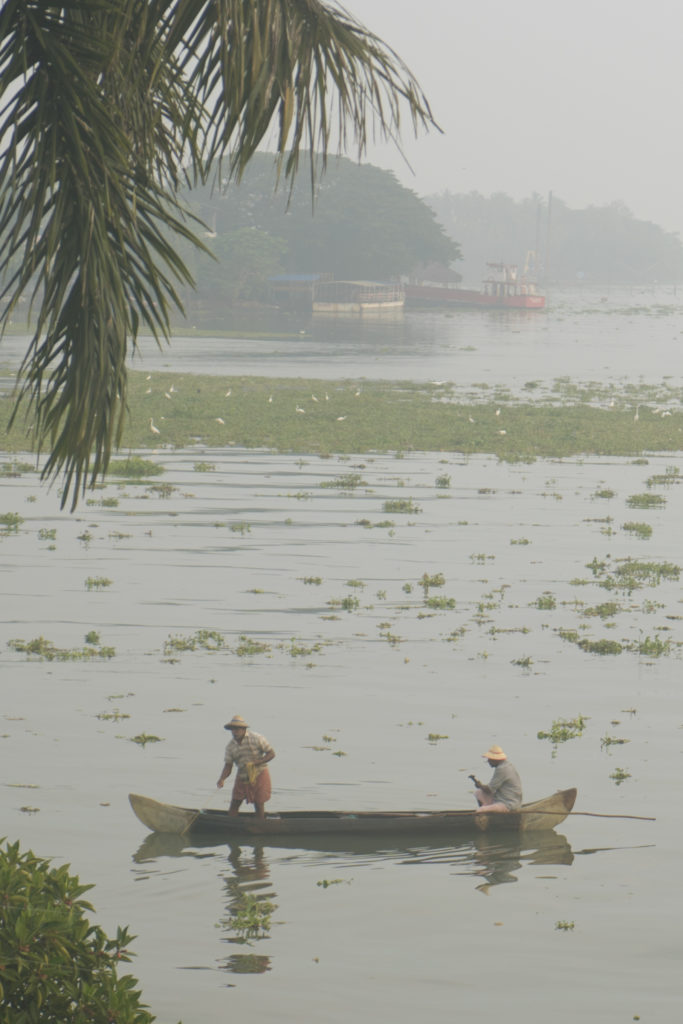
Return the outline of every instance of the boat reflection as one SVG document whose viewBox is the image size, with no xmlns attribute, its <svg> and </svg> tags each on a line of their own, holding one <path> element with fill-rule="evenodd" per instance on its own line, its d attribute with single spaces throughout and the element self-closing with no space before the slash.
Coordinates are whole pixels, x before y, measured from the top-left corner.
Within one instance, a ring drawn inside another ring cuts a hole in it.
<svg viewBox="0 0 683 1024">
<path fill-rule="evenodd" d="M 455 867 L 458 874 L 474 876 L 477 890 L 486 893 L 493 886 L 517 881 L 519 872 L 527 865 L 572 865 L 575 856 L 566 837 L 553 831 L 519 835 L 506 833 L 480 834 L 455 843 L 452 838 L 434 836 L 415 845 L 370 837 L 326 836 L 306 837 L 305 843 L 293 837 L 283 837 L 276 842 L 265 843 L 256 837 L 238 842 L 216 842 L 216 837 L 196 835 L 188 837 L 155 833 L 148 835 L 133 856 L 135 862 L 141 864 L 163 857 L 201 857 L 226 855 L 234 873 L 231 881 L 239 886 L 267 884 L 269 869 L 266 850 L 271 849 L 276 858 L 280 848 L 298 852 L 302 863 L 330 865 L 330 854 L 336 854 L 338 866 L 351 866 L 384 860 L 406 865 L 422 866 L 440 864 Z"/>
<path fill-rule="evenodd" d="M 218 961 L 218 968 L 235 974 L 261 974 L 271 970 L 271 961 L 269 956 L 252 952 L 254 943 L 269 939 L 271 916 L 276 907 L 276 896 L 270 884 L 270 868 L 262 846 L 246 851 L 235 845 L 231 847 L 227 858 L 232 870 L 223 876 L 226 900 L 225 914 L 219 922 L 225 933 L 224 942 L 238 946 L 247 946 L 249 952 L 235 952 Z"/>
</svg>

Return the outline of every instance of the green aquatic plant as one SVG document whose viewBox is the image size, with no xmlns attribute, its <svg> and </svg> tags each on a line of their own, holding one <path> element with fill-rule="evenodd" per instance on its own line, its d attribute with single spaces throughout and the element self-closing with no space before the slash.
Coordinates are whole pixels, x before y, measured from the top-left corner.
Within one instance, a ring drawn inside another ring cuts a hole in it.
<svg viewBox="0 0 683 1024">
<path fill-rule="evenodd" d="M 631 495 L 626 502 L 629 507 L 645 509 L 660 508 L 666 504 L 666 499 L 663 495 L 644 493 Z"/>
<path fill-rule="evenodd" d="M 529 656 L 525 656 L 511 660 L 511 664 L 526 669 L 530 669 L 533 664 L 533 659 Z"/>
<path fill-rule="evenodd" d="M 270 930 L 272 917 L 276 904 L 266 898 L 250 893 L 242 892 L 230 911 L 231 917 L 228 923 L 231 929 L 246 938 L 254 938 L 265 933 Z"/>
<path fill-rule="evenodd" d="M 121 712 L 117 707 L 112 712 L 103 712 L 96 715 L 96 719 L 104 721 L 112 721 L 117 722 L 131 717 L 129 714 Z"/>
<path fill-rule="evenodd" d="M 320 483 L 321 488 L 335 489 L 342 491 L 350 491 L 360 486 L 368 486 L 366 482 L 359 473 L 348 473 L 331 480 L 325 480 Z"/>
<path fill-rule="evenodd" d="M 561 718 L 553 721 L 552 725 L 549 731 L 540 731 L 536 734 L 538 739 L 546 739 L 550 740 L 554 747 L 575 738 L 582 736 L 588 721 L 588 717 L 580 714 L 572 719 L 567 719 Z"/>
<path fill-rule="evenodd" d="M 646 486 L 649 488 L 655 486 L 669 486 L 673 484 L 681 482 L 681 472 L 678 466 L 667 466 L 664 474 L 655 474 L 649 477 L 646 481 Z"/>
<path fill-rule="evenodd" d="M 235 650 L 236 655 L 240 657 L 250 657 L 255 655 L 269 652 L 271 648 L 267 642 L 259 641 L 245 635 L 240 635 L 238 644 Z"/>
<path fill-rule="evenodd" d="M 37 467 L 33 464 L 16 460 L 10 462 L 4 462 L 0 463 L 0 478 L 6 478 L 19 477 L 25 473 L 33 472 L 37 472 Z"/>
<path fill-rule="evenodd" d="M 50 529 L 46 528 L 41 528 L 38 532 L 38 539 L 45 541 L 55 541 L 57 534 L 57 529 L 55 528 Z"/>
<path fill-rule="evenodd" d="M 627 779 L 631 777 L 631 774 L 623 769 L 617 767 L 610 775 L 609 777 L 614 780 L 616 785 L 620 785 Z"/>
<path fill-rule="evenodd" d="M 131 455 L 125 459 L 116 459 L 111 461 L 107 470 L 107 475 L 120 477 L 128 479 L 142 479 L 163 474 L 166 470 L 162 465 L 138 456 Z"/>
<path fill-rule="evenodd" d="M 672 642 L 670 639 L 662 640 L 657 634 L 652 638 L 648 636 L 637 642 L 636 649 L 638 654 L 645 657 L 652 657 L 656 658 L 669 655 L 672 648 Z"/>
<path fill-rule="evenodd" d="M 163 646 L 163 653 L 167 655 L 178 652 L 190 652 L 199 649 L 210 651 L 216 651 L 225 647 L 225 641 L 223 635 L 215 630 L 201 629 L 189 636 L 169 635 Z"/>
<path fill-rule="evenodd" d="M 39 660 L 64 662 L 69 661 L 85 661 L 97 658 L 110 659 L 116 655 L 114 647 L 96 646 L 91 644 L 79 649 L 62 649 L 57 647 L 50 641 L 41 636 L 28 641 L 13 639 L 8 641 L 8 647 L 18 652 L 25 653 L 31 661 L 35 659 Z"/>
<path fill-rule="evenodd" d="M 451 476 L 445 473 L 436 477 L 435 482 L 435 486 L 440 489 L 446 489 L 450 488 L 451 484 Z"/>
<path fill-rule="evenodd" d="M 251 527 L 248 523 L 244 522 L 236 522 L 230 524 L 230 528 L 231 532 L 235 533 L 239 533 L 242 535 L 244 535 L 251 532 Z"/>
<path fill-rule="evenodd" d="M 424 598 L 424 603 L 427 608 L 441 610 L 453 610 L 456 606 L 456 599 L 443 596 L 428 596 Z"/>
<path fill-rule="evenodd" d="M 431 743 L 435 743 L 441 740 L 445 740 L 450 739 L 448 735 L 439 734 L 430 732 L 427 737 L 427 741 Z"/>
<path fill-rule="evenodd" d="M 25 521 L 18 513 L 8 512 L 0 515 L 0 531 L 6 533 L 17 533 L 19 526 Z"/>
<path fill-rule="evenodd" d="M 610 499 L 616 496 L 616 492 L 613 490 L 608 488 L 604 488 L 595 491 L 593 495 L 594 498 L 606 499 Z"/>
<path fill-rule="evenodd" d="M 556 599 L 551 593 L 547 592 L 537 598 L 533 605 L 540 610 L 554 610 L 556 607 Z"/>
<path fill-rule="evenodd" d="M 623 645 L 617 641 L 607 639 L 593 640 L 588 638 L 584 638 L 578 641 L 578 646 L 583 650 L 588 653 L 600 655 L 617 655 L 623 652 Z"/>
<path fill-rule="evenodd" d="M 615 602 L 605 602 L 596 606 L 583 609 L 581 614 L 586 617 L 597 617 L 604 619 L 612 618 L 622 610 L 620 605 Z"/>
<path fill-rule="evenodd" d="M 113 582 L 112 580 L 105 577 L 88 577 L 85 581 L 85 586 L 88 591 L 105 589 L 111 586 Z"/>
<path fill-rule="evenodd" d="M 575 921 L 559 920 L 555 922 L 555 930 L 568 931 L 574 930 L 575 926 Z"/>
<path fill-rule="evenodd" d="M 646 561 L 629 557 L 618 561 L 612 568 L 606 561 L 600 561 L 596 558 L 586 566 L 591 569 L 598 581 L 598 585 L 608 590 L 617 589 L 622 589 L 630 593 L 634 590 L 646 586 L 654 587 L 660 584 L 665 579 L 677 580 L 680 576 L 680 566 L 670 562 L 664 562 Z"/>
<path fill-rule="evenodd" d="M 431 575 L 429 575 L 426 571 L 417 583 L 423 588 L 425 596 L 431 588 L 444 586 L 446 581 L 445 576 L 441 572 Z"/>
<path fill-rule="evenodd" d="M 600 739 L 601 748 L 608 748 L 614 745 L 624 745 L 630 741 L 628 739 L 611 736 L 607 734 Z"/>
<path fill-rule="evenodd" d="M 198 462 L 193 464 L 193 471 L 199 473 L 203 473 L 214 472 L 216 469 L 216 464 L 208 462 Z"/>
<path fill-rule="evenodd" d="M 155 495 L 163 499 L 170 498 L 172 494 L 178 490 L 178 488 L 168 483 L 162 483 L 158 484 L 152 484 L 146 488 L 146 494 L 151 496 Z"/>
<path fill-rule="evenodd" d="M 633 533 L 641 539 L 648 539 L 652 536 L 653 530 L 652 526 L 646 523 L 630 521 L 623 524 L 622 529 L 628 532 Z"/>
<path fill-rule="evenodd" d="M 414 514 L 418 514 L 423 510 L 410 498 L 406 499 L 388 499 L 383 504 L 383 511 L 387 513 Z"/>
<path fill-rule="evenodd" d="M 162 738 L 152 734 L 141 733 L 129 739 L 130 741 L 144 748 L 147 744 L 152 743 L 163 742 Z"/>
</svg>

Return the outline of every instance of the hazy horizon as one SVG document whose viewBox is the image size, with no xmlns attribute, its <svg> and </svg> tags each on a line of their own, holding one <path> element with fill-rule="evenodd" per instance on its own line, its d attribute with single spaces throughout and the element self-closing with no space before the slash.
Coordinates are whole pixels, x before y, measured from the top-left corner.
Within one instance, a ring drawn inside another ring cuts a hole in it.
<svg viewBox="0 0 683 1024">
<path fill-rule="evenodd" d="M 422 0 L 417 15 L 389 0 L 348 0 L 345 8 L 398 53 L 419 80 L 444 135 L 434 131 L 415 140 L 406 122 L 402 146 L 410 167 L 392 144 L 370 144 L 364 160 L 395 172 L 402 184 L 423 196 L 443 192 L 504 192 L 516 199 L 551 192 L 573 209 L 622 201 L 638 219 L 651 221 L 668 231 L 683 232 L 683 207 L 679 198 L 683 145 L 678 137 L 683 89 L 679 53 L 683 14 L 671 4 L 656 0 L 648 5 L 579 0 L 565 7 L 535 0 L 522 0 L 513 6 L 501 0 L 482 0 L 478 5 L 448 5 L 439 0 Z"/>
</svg>

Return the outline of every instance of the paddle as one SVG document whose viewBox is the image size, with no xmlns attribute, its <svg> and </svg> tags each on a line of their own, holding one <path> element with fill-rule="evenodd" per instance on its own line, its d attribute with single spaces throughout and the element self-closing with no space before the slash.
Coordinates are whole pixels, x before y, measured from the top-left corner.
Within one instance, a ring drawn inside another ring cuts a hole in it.
<svg viewBox="0 0 683 1024">
<path fill-rule="evenodd" d="M 589 812 L 572 811 L 565 812 L 565 816 L 589 816 L 605 818 L 625 819 L 649 821 L 656 821 L 656 817 L 651 817 L 623 814 L 610 814 L 594 812 Z M 553 811 L 535 810 L 531 809 L 525 810 L 523 809 L 516 813 L 541 815 L 545 814 L 552 815 L 556 815 L 563 812 Z"/>
</svg>

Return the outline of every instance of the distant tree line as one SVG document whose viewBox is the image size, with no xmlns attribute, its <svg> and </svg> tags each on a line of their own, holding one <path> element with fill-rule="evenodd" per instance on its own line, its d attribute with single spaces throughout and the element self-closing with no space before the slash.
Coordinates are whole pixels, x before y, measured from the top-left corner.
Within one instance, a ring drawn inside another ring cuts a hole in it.
<svg viewBox="0 0 683 1024">
<path fill-rule="evenodd" d="M 400 184 L 392 172 L 342 158 L 330 160 L 311 197 L 310 181 L 297 181 L 293 188 L 278 186 L 272 154 L 256 153 L 239 183 L 226 181 L 219 187 L 194 188 L 187 196 L 187 202 L 208 227 L 205 242 L 216 259 L 189 250 L 182 255 L 194 273 L 198 292 L 190 300 L 194 314 L 215 312 L 238 301 L 262 300 L 267 293 L 267 278 L 279 274 L 327 273 L 338 279 L 388 281 L 409 274 L 416 264 L 434 262 L 449 264 L 460 257 L 459 245 L 445 233 L 431 208 L 413 192 Z"/>
<path fill-rule="evenodd" d="M 475 284 L 483 277 L 486 261 L 496 261 L 523 266 L 528 259 L 541 283 L 578 284 L 674 284 L 683 281 L 683 246 L 678 234 L 666 231 L 653 223 L 637 219 L 622 202 L 573 210 L 557 197 L 541 197 L 538 193 L 518 202 L 502 192 L 486 196 L 476 192 L 457 194 L 445 192 L 440 195 L 430 195 L 426 200 L 449 235 L 457 239 L 464 256 L 458 268 L 467 282 Z"/>
</svg>

